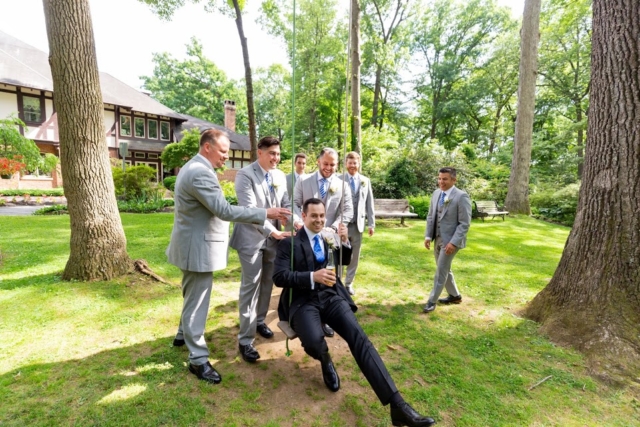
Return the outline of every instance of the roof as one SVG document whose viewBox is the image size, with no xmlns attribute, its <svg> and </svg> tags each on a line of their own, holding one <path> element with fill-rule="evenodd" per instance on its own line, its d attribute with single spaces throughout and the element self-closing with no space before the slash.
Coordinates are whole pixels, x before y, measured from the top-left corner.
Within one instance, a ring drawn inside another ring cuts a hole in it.
<svg viewBox="0 0 640 427">
<path fill-rule="evenodd" d="M 164 149 L 169 143 L 165 141 L 157 142 L 146 141 L 132 140 L 127 140 L 121 139 L 120 143 L 124 142 L 128 142 L 128 149 L 131 151 L 145 151 L 161 153 Z"/>
<path fill-rule="evenodd" d="M 17 39 L 0 30 L 0 83 L 48 91 L 53 92 L 53 83 L 48 58 L 48 54 Z M 186 120 L 179 114 L 145 94 L 122 82 L 109 74 L 100 72 L 100 80 L 103 102 L 129 108 L 135 111 L 170 117 L 179 121 Z"/>
<path fill-rule="evenodd" d="M 176 128 L 175 133 L 176 140 L 179 141 L 182 139 L 184 131 L 196 128 L 201 132 L 208 129 L 213 128 L 223 131 L 227 133 L 231 142 L 230 149 L 235 150 L 239 150 L 250 151 L 251 147 L 249 136 L 245 135 L 239 134 L 227 128 L 183 113 L 182 116 L 186 121 L 182 123 Z"/>
</svg>

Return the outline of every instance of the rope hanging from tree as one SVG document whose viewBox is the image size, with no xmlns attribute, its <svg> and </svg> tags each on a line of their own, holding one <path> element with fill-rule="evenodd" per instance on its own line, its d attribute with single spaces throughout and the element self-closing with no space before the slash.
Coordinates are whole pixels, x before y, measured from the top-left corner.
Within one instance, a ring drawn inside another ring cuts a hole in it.
<svg viewBox="0 0 640 427">
<path fill-rule="evenodd" d="M 349 27 L 345 73 L 345 98 L 343 148 L 343 163 L 346 156 L 346 143 L 348 135 L 347 123 L 350 91 L 349 76 L 351 49 L 352 8 L 351 1 L 349 4 Z M 292 56 L 291 60 L 292 66 L 292 106 L 291 115 L 292 119 L 291 132 L 291 141 L 292 158 L 295 158 L 295 82 L 296 60 L 296 0 L 293 0 L 292 39 Z M 279 321 L 278 326 L 286 337 L 286 356 L 288 357 L 292 355 L 289 345 L 289 340 L 297 338 L 297 335 L 291 326 L 291 318 L 289 317 L 288 321 Z M 342 181 L 342 197 L 340 203 L 340 223 L 343 224 L 346 181 L 346 169 L 343 164 Z M 291 260 L 290 267 L 293 272 L 294 266 L 294 239 L 291 237 Z M 338 265 L 337 272 L 342 272 L 342 246 L 340 244 Z M 289 287 L 289 307 L 292 302 L 292 289 Z M 291 169 L 292 176 L 295 176 L 295 162 L 292 162 Z M 292 209 L 295 203 L 293 194 L 290 195 Z"/>
</svg>

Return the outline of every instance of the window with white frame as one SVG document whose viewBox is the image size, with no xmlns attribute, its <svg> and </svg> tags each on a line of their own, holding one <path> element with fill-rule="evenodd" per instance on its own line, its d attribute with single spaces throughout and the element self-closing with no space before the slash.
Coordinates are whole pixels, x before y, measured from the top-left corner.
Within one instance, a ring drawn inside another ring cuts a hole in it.
<svg viewBox="0 0 640 427">
<path fill-rule="evenodd" d="M 167 140 L 167 142 L 170 138 L 170 123 L 165 121 L 161 121 L 160 124 L 161 128 L 160 130 L 160 134 L 161 140 Z"/>
<path fill-rule="evenodd" d="M 149 119 L 147 122 L 148 130 L 148 138 L 151 139 L 158 139 L 158 121 Z"/>
<path fill-rule="evenodd" d="M 40 97 L 36 97 L 23 95 L 22 99 L 24 115 L 24 121 L 27 122 L 38 123 L 42 123 L 43 119 L 42 114 L 42 101 Z"/>
<path fill-rule="evenodd" d="M 123 136 L 131 136 L 131 117 L 129 116 L 120 116 L 120 135 Z"/>
<path fill-rule="evenodd" d="M 145 136 L 145 118 L 135 117 L 134 120 L 134 127 L 135 137 L 144 138 Z"/>
</svg>

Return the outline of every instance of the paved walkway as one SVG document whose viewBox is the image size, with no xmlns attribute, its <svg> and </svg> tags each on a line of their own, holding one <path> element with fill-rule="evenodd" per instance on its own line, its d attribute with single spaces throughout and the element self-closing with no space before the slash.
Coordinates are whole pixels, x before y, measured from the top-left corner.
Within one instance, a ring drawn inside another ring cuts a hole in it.
<svg viewBox="0 0 640 427">
<path fill-rule="evenodd" d="M 0 206 L 0 216 L 13 216 L 30 215 L 37 210 L 45 206 L 31 206 L 19 205 L 17 206 Z"/>
</svg>

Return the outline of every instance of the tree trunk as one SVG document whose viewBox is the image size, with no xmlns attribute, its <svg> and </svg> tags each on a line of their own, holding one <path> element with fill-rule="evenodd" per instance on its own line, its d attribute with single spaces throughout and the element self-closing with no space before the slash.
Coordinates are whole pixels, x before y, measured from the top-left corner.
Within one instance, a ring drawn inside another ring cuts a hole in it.
<svg viewBox="0 0 640 427">
<path fill-rule="evenodd" d="M 374 86 L 374 95 L 372 107 L 372 112 L 371 125 L 378 128 L 378 112 L 381 95 L 381 81 L 382 67 L 379 63 L 376 66 L 376 72 Z"/>
<path fill-rule="evenodd" d="M 247 40 L 244 34 L 242 17 L 242 13 L 237 0 L 232 0 L 236 15 L 236 24 L 241 44 L 245 71 L 246 93 L 250 144 L 251 148 L 251 161 L 253 162 L 257 160 L 257 146 L 256 123 L 253 94 L 252 73 L 249 58 L 248 45 Z"/>
<path fill-rule="evenodd" d="M 49 59 L 54 87 L 54 100 L 59 129 L 61 166 L 71 225 L 70 256 L 62 276 L 64 280 L 108 280 L 126 273 L 131 265 L 126 249 L 126 241 L 117 206 L 105 135 L 103 116 L 104 111 L 88 0 L 43 0 L 50 51 Z"/>
<path fill-rule="evenodd" d="M 583 180 L 582 179 L 584 164 L 584 133 L 582 128 L 579 128 L 577 132 L 577 155 L 578 159 L 577 172 L 577 176 L 579 180 Z M 582 106 L 580 100 L 575 103 L 576 107 L 576 122 L 579 123 L 582 121 Z"/>
<path fill-rule="evenodd" d="M 637 378 L 640 367 L 640 220 L 640 120 L 640 46 L 637 42 L 640 38 L 640 2 L 624 0 L 593 0 L 593 17 L 591 92 L 585 155 L 584 173 L 575 223 L 569 237 L 557 271 L 548 286 L 536 296 L 524 311 L 526 316 L 543 324 L 543 331 L 556 341 L 573 346 L 586 354 L 592 374 L 615 383 Z"/>
<path fill-rule="evenodd" d="M 515 130 L 514 149 L 507 195 L 505 202 L 506 209 L 513 213 L 530 214 L 529 195 L 529 189 L 530 167 L 535 99 L 535 91 L 537 72 L 539 32 L 539 23 L 541 0 L 525 0 L 521 38 L 521 53 L 519 71 L 518 103 Z"/>
<path fill-rule="evenodd" d="M 361 65 L 359 48 L 360 44 L 360 11 L 359 0 L 351 0 L 351 13 L 352 17 L 351 26 L 351 44 L 350 48 L 351 52 L 351 101 L 352 115 L 351 150 L 360 153 L 362 152 L 361 139 L 361 119 L 360 96 L 360 67 Z"/>
</svg>

